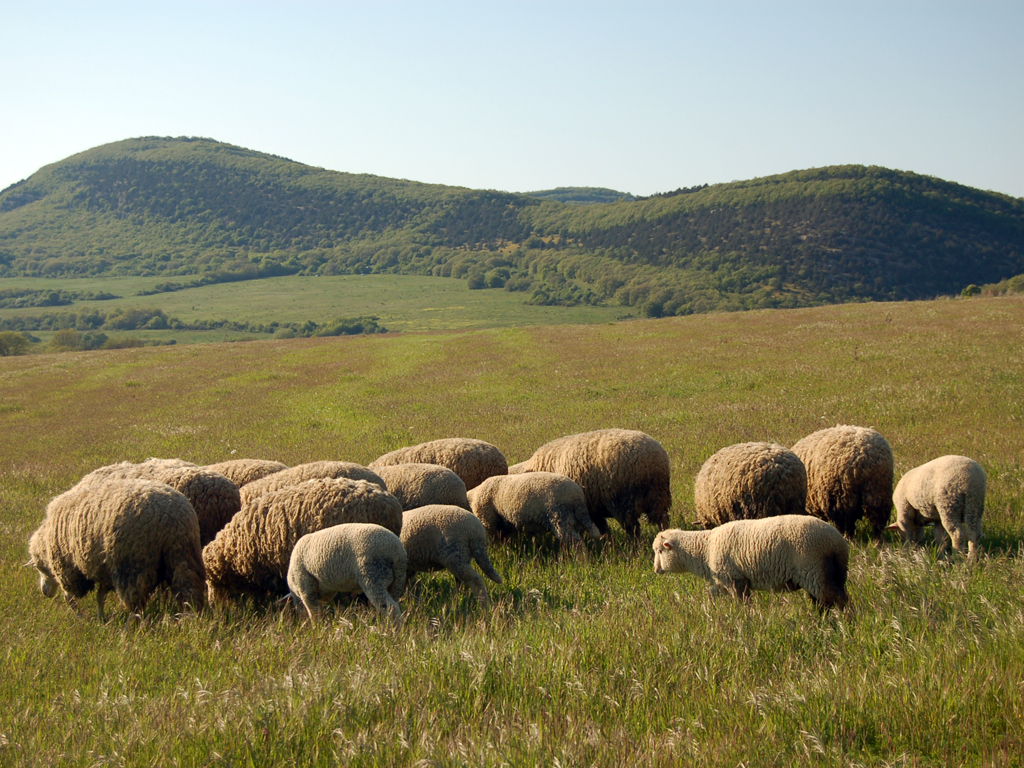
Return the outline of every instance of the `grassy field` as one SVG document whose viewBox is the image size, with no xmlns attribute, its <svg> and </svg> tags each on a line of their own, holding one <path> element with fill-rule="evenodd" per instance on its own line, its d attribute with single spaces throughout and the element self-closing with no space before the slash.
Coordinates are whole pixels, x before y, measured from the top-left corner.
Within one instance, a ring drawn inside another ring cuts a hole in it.
<svg viewBox="0 0 1024 768">
<path fill-rule="evenodd" d="M 152 290 L 156 284 L 168 282 L 167 278 L 142 278 L 138 277 L 82 279 L 0 278 L 0 289 L 23 288 L 97 293 L 103 291 L 122 297 L 104 301 L 79 301 L 70 306 L 23 309 L 0 309 L 0 318 L 92 308 L 107 312 L 118 306 L 163 309 L 167 315 L 187 323 L 224 319 L 254 323 L 328 322 L 339 317 L 378 316 L 382 324 L 391 331 L 425 331 L 476 328 L 609 322 L 630 314 L 630 307 L 570 307 L 525 305 L 526 294 L 497 290 L 468 290 L 466 280 L 405 275 L 368 275 L 362 276 L 284 277 L 211 285 L 168 293 L 137 296 L 138 291 Z M 267 339 L 267 335 L 224 330 L 203 331 L 144 330 L 128 332 L 112 332 L 108 335 L 133 336 L 142 339 L 187 343 Z M 35 333 L 39 338 L 48 339 L 49 333 Z"/>
<path fill-rule="evenodd" d="M 0 765 L 222 765 L 877 766 L 1020 765 L 1024 754 L 1024 521 L 1024 298 L 995 298 L 921 303 L 866 304 L 617 323 L 152 348 L 0 359 L 0 563 L 5 597 L 0 622 Z M 483 611 L 444 574 L 423 578 L 402 602 L 407 624 L 395 632 L 362 605 L 339 605 L 330 622 L 311 627 L 276 607 L 250 602 L 179 619 L 165 599 L 152 602 L 139 622 L 110 600 L 106 625 L 96 622 L 94 598 L 82 600 L 84 619 L 41 595 L 25 562 L 27 538 L 41 520 L 47 500 L 97 465 L 174 455 L 202 463 L 249 455 L 297 463 L 326 457 L 364 462 L 403 445 L 455 434 L 489 440 L 518 462 L 550 438 L 610 426 L 640 429 L 662 441 L 672 459 L 673 525 L 693 521 L 692 481 L 703 461 L 724 445 L 757 439 L 787 443 L 836 422 L 874 426 L 893 444 L 898 473 L 945 453 L 977 458 L 989 475 L 983 556 L 976 567 L 923 550 L 856 542 L 849 572 L 852 612 L 819 618 L 804 594 L 756 594 L 749 604 L 711 597 L 696 577 L 652 573 L 649 529 L 637 544 L 619 536 L 582 551 L 559 554 L 546 540 L 490 549 L 505 584 L 492 588 L 493 608 Z"/>
</svg>

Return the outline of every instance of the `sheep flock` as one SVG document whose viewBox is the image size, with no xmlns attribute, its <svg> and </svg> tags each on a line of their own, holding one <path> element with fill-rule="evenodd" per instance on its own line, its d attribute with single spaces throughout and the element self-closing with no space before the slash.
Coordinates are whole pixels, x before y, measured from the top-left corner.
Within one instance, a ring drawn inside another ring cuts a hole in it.
<svg viewBox="0 0 1024 768">
<path fill-rule="evenodd" d="M 555 438 L 515 465 L 496 446 L 478 439 L 446 438 L 391 452 L 365 464 L 329 459 L 290 467 L 271 459 L 240 459 L 201 466 L 175 458 L 98 467 L 48 504 L 44 519 L 29 541 L 27 564 L 38 570 L 40 591 L 49 598 L 61 592 L 70 606 L 95 588 L 101 621 L 105 596 L 112 591 L 132 615 L 142 611 L 153 592 L 164 587 L 183 610 L 203 611 L 251 595 L 267 598 L 269 606 L 288 601 L 317 621 L 336 594 L 361 594 L 388 619 L 401 623 L 400 599 L 416 601 L 423 590 L 405 591 L 406 578 L 418 571 L 445 570 L 486 609 L 492 603 L 472 560 L 494 584 L 503 584 L 486 551 L 526 537 L 555 542 L 555 550 L 585 548 L 599 558 L 615 522 L 627 540 L 636 543 L 656 527 L 653 548 L 655 573 L 688 572 L 708 580 L 712 594 L 731 593 L 746 600 L 752 590 L 806 591 L 819 610 L 843 609 L 853 601 L 846 590 L 847 564 L 858 523 L 882 545 L 883 530 L 897 531 L 907 547 L 920 544 L 922 527 L 933 523 L 939 549 L 952 539 L 954 554 L 977 560 L 985 492 L 985 471 L 967 456 L 945 456 L 906 472 L 894 491 L 894 454 L 887 440 L 875 429 L 839 424 L 810 434 L 789 448 L 774 442 L 747 442 L 721 448 L 707 459 L 695 479 L 693 507 L 675 511 L 678 528 L 670 529 L 670 456 L 654 437 L 632 429 L 603 429 Z"/>
</svg>

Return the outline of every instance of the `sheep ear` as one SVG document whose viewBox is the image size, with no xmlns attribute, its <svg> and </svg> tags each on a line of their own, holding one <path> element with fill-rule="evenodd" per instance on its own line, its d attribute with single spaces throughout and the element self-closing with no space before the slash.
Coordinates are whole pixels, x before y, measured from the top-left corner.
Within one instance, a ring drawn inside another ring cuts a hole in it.
<svg viewBox="0 0 1024 768">
<path fill-rule="evenodd" d="M 25 563 L 22 567 L 30 567 L 34 566 L 35 563 L 33 559 L 31 559 Z"/>
<path fill-rule="evenodd" d="M 663 542 L 663 548 L 667 550 L 669 550 L 673 549 L 673 545 L 671 541 L 667 541 Z"/>
<path fill-rule="evenodd" d="M 897 522 L 887 526 L 884 530 L 890 531 L 894 530 L 898 530 L 898 526 Z"/>
</svg>

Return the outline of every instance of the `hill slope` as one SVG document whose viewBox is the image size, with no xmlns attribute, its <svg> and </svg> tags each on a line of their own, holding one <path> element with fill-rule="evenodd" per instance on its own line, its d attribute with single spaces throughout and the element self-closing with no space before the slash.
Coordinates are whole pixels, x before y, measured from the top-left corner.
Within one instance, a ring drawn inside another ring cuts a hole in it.
<svg viewBox="0 0 1024 768">
<path fill-rule="evenodd" d="M 284 274 L 409 273 L 467 278 L 470 287 L 522 291 L 526 301 L 539 304 L 611 302 L 635 306 L 648 315 L 873 299 L 923 298 L 958 292 L 967 284 L 993 283 L 1024 271 L 1024 201 L 927 177 L 875 167 L 849 166 L 813 169 L 743 182 L 691 188 L 645 199 L 578 206 L 519 194 L 451 187 L 329 171 L 206 139 L 142 138 L 106 145 L 53 164 L 0 193 L 0 276 L 166 275 L 170 282 L 237 280 Z"/>
</svg>

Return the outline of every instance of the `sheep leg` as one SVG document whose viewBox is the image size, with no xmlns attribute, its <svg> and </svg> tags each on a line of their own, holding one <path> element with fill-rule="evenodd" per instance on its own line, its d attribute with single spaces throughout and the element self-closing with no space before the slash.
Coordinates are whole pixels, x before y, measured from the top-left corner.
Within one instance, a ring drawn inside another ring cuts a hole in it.
<svg viewBox="0 0 1024 768">
<path fill-rule="evenodd" d="M 449 570 L 455 577 L 458 582 L 468 588 L 474 595 L 480 604 L 485 607 L 489 606 L 490 602 L 485 585 L 481 576 L 467 563 L 463 564 L 449 566 Z"/>
<path fill-rule="evenodd" d="M 108 591 L 106 587 L 99 586 L 97 589 L 97 602 L 98 618 L 101 623 L 105 622 L 104 604 Z"/>
<path fill-rule="evenodd" d="M 936 523 L 933 527 L 933 537 L 938 553 L 942 553 L 946 549 L 949 539 L 947 532 L 940 523 Z M 954 529 L 954 546 L 960 537 L 959 532 Z"/>
<path fill-rule="evenodd" d="M 359 574 L 358 582 L 363 593 L 374 607 L 380 612 L 389 616 L 392 622 L 397 625 L 401 623 L 401 610 L 399 605 L 390 593 L 388 587 L 396 580 L 393 568 L 390 563 L 379 561 L 373 564 L 372 574 Z M 404 592 L 404 584 L 405 580 L 403 577 L 401 588 Z"/>
<path fill-rule="evenodd" d="M 320 592 L 319 581 L 306 570 L 302 569 L 296 580 L 297 584 L 292 585 L 292 593 L 297 596 L 306 610 L 311 623 L 317 623 L 319 612 Z"/>
</svg>

